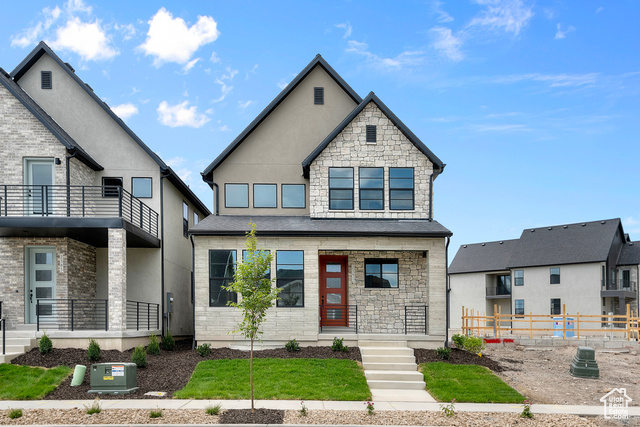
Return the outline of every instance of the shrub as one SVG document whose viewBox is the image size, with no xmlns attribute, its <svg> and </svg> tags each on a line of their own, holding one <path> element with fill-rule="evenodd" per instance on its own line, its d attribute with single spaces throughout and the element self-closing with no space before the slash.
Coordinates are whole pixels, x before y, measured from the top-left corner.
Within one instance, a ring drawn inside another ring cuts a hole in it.
<svg viewBox="0 0 640 427">
<path fill-rule="evenodd" d="M 162 411 L 159 409 L 155 409 L 157 410 L 151 410 L 150 413 L 150 418 L 158 418 L 162 417 Z"/>
<path fill-rule="evenodd" d="M 143 346 L 137 346 L 134 350 L 132 356 L 132 362 L 135 363 L 138 368 L 143 368 L 147 366 L 146 352 Z"/>
<path fill-rule="evenodd" d="M 441 404 L 440 407 L 446 417 L 451 417 L 455 416 L 456 413 L 455 408 L 455 399 L 456 398 L 452 399 L 450 403 L 445 405 L 446 404 Z"/>
<path fill-rule="evenodd" d="M 452 341 L 453 341 L 457 349 L 464 349 L 464 345 L 466 338 L 464 335 L 458 334 L 454 334 L 452 337 Z"/>
<path fill-rule="evenodd" d="M 209 415 L 219 415 L 221 411 L 222 407 L 220 403 L 219 403 L 214 406 L 207 406 L 205 410 L 206 414 Z"/>
<path fill-rule="evenodd" d="M 86 413 L 89 415 L 96 413 L 100 413 L 101 411 L 100 402 L 98 398 L 96 398 L 91 406 L 86 406 L 85 404 Z"/>
<path fill-rule="evenodd" d="M 483 339 L 479 337 L 467 337 L 465 340 L 464 344 L 464 348 L 471 353 L 477 354 L 484 350 L 485 346 Z"/>
<path fill-rule="evenodd" d="M 40 338 L 38 342 L 39 352 L 42 354 L 46 354 L 51 353 L 53 349 L 53 345 L 51 339 L 45 334 L 47 333 L 43 333 L 42 337 Z"/>
<path fill-rule="evenodd" d="M 531 404 L 528 400 L 524 400 L 523 403 L 523 410 L 521 413 L 521 417 L 524 418 L 533 418 L 534 416 L 532 412 L 531 411 Z"/>
<path fill-rule="evenodd" d="M 148 354 L 152 355 L 156 355 L 160 354 L 160 348 L 157 336 L 155 334 L 151 334 L 149 338 L 149 345 L 148 345 L 146 350 Z"/>
<path fill-rule="evenodd" d="M 92 339 L 89 340 L 88 353 L 88 359 L 91 361 L 98 361 L 100 358 L 100 354 L 101 352 L 100 347 L 96 340 Z"/>
<path fill-rule="evenodd" d="M 301 417 L 305 416 L 304 417 L 308 416 L 308 409 L 305 404 L 304 406 L 304 401 L 301 401 L 301 408 L 299 411 L 299 416 Z M 294 339 L 293 341 L 295 341 Z"/>
<path fill-rule="evenodd" d="M 211 348 L 209 344 L 207 343 L 206 343 L 199 345 L 196 349 L 197 353 L 202 357 L 206 357 L 210 355 L 211 353 Z"/>
<path fill-rule="evenodd" d="M 294 339 L 292 339 L 285 344 L 285 348 L 288 352 L 292 352 L 299 351 L 300 349 L 299 343 Z"/>
<path fill-rule="evenodd" d="M 173 351 L 175 348 L 175 342 L 169 330 L 167 330 L 167 334 L 163 337 L 162 342 L 162 348 L 167 351 Z"/>
<path fill-rule="evenodd" d="M 16 419 L 22 417 L 23 413 L 22 414 L 22 409 L 9 409 L 8 417 L 11 419 Z"/>
<path fill-rule="evenodd" d="M 333 351 L 337 351 L 348 352 L 348 347 L 344 345 L 343 344 L 343 338 L 339 338 L 335 337 L 334 338 L 331 348 Z"/>
<path fill-rule="evenodd" d="M 365 403 L 368 415 L 373 415 L 374 413 L 374 403 L 371 401 L 367 400 Z"/>
<path fill-rule="evenodd" d="M 445 360 L 449 360 L 451 352 L 451 350 L 450 348 L 442 347 L 438 347 L 436 351 L 438 356 L 442 359 Z"/>
</svg>

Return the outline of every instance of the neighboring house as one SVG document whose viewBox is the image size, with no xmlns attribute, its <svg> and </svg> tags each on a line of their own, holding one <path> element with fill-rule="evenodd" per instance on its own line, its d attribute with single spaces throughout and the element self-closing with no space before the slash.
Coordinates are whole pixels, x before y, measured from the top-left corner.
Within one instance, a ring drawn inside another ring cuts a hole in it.
<svg viewBox="0 0 640 427">
<path fill-rule="evenodd" d="M 275 285 L 282 289 L 277 305 L 270 310 L 263 328 L 263 342 L 279 345 L 294 338 L 306 345 L 326 344 L 339 335 L 351 343 L 369 334 L 384 334 L 410 340 L 415 345 L 442 345 L 445 335 L 446 241 L 452 233 L 433 219 L 432 183 L 446 166 L 371 92 L 364 100 L 318 55 L 202 173 L 204 179 L 214 190 L 215 213 L 190 229 L 195 244 L 195 339 L 221 346 L 241 341 L 241 335 L 229 335 L 242 317 L 239 310 L 226 306 L 227 301 L 236 301 L 238 297 L 221 288 L 231 282 L 237 264 L 241 262 L 249 222 L 255 222 L 260 246 L 273 254 L 271 275 L 276 277 Z"/>
<path fill-rule="evenodd" d="M 143 341 L 152 332 L 164 332 L 168 326 L 174 335 L 191 335 L 193 331 L 191 279 L 192 269 L 191 244 L 186 230 L 211 213 L 184 183 L 75 73 L 72 67 L 61 59 L 42 41 L 11 74 L 0 72 L 0 157 L 2 165 L 0 180 L 0 296 L 2 315 L 9 329 L 46 330 L 57 346 L 86 346 L 88 337 L 96 338 L 104 348 L 128 348 Z"/>
<path fill-rule="evenodd" d="M 624 314 L 628 303 L 634 310 L 638 308 L 638 271 L 640 263 L 640 242 L 631 242 L 624 232 L 619 219 L 525 229 L 519 239 L 463 245 L 459 249 L 449 268 L 449 277 L 451 292 L 451 329 L 461 329 L 462 307 L 489 315 L 494 315 L 494 305 L 499 306 L 503 314 L 561 314 L 563 304 L 567 313 L 591 315 L 610 314 Z M 600 327 L 590 323 L 588 328 Z"/>
</svg>

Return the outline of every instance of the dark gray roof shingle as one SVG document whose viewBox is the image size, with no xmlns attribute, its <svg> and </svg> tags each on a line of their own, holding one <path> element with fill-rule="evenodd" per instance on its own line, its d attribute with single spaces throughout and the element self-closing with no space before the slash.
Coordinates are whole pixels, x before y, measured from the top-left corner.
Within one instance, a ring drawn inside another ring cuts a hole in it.
<svg viewBox="0 0 640 427">
<path fill-rule="evenodd" d="M 623 266 L 624 265 L 640 265 L 640 240 L 635 242 L 628 242 L 623 246 L 617 265 Z"/>
<path fill-rule="evenodd" d="M 455 274 L 471 272 L 494 271 L 500 271 L 507 270 L 509 265 L 509 260 L 513 251 L 518 243 L 518 240 L 505 240 L 485 243 L 462 245 L 459 249 L 450 265 L 449 270 L 449 274 Z"/>
</svg>

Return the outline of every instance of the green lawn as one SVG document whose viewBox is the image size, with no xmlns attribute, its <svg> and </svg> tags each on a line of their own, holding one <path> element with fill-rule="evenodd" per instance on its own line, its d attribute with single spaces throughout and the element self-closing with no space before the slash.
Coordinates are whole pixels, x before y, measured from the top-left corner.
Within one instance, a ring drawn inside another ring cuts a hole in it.
<svg viewBox="0 0 640 427">
<path fill-rule="evenodd" d="M 0 364 L 0 399 L 5 400 L 25 400 L 40 399 L 53 390 L 65 379 L 71 374 L 72 369 L 65 366 L 61 366 L 50 369 L 7 364 Z"/>
<path fill-rule="evenodd" d="M 442 362 L 422 363 L 420 368 L 424 375 L 427 390 L 436 400 L 448 402 L 455 398 L 457 402 L 492 403 L 521 403 L 526 398 L 506 384 L 486 367 L 475 365 L 455 365 Z"/>
<path fill-rule="evenodd" d="M 254 359 L 254 391 L 256 399 L 309 400 L 350 400 L 361 401 L 372 397 L 362 369 L 355 361 L 332 359 Z M 216 399 L 250 399 L 249 372 L 249 360 L 233 359 L 235 360 L 212 360 L 199 362 L 187 386 L 173 395 L 177 398 Z"/>
</svg>

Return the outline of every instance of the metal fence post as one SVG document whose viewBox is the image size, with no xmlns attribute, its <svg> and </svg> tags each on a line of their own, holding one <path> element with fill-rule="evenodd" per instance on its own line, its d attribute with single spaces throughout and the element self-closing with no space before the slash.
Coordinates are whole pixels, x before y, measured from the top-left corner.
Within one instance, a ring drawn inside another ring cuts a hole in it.
<svg viewBox="0 0 640 427">
<path fill-rule="evenodd" d="M 39 331 L 39 302 L 37 299 L 36 304 L 36 311 L 37 327 L 37 331 Z"/>
<path fill-rule="evenodd" d="M 424 306 L 424 310 L 425 316 L 424 314 L 425 324 L 425 335 L 428 335 L 427 320 L 427 306 Z"/>
<path fill-rule="evenodd" d="M 406 336 L 408 332 L 407 317 L 407 306 L 405 306 L 404 309 L 404 324 L 405 334 Z"/>
<path fill-rule="evenodd" d="M 356 304 L 355 308 L 356 318 L 355 329 L 356 335 L 358 332 L 358 308 Z"/>
<path fill-rule="evenodd" d="M 108 331 L 108 300 L 109 299 L 105 300 L 105 331 Z"/>
<path fill-rule="evenodd" d="M 147 329 L 150 330 L 150 307 L 151 303 L 147 303 Z"/>
<path fill-rule="evenodd" d="M 74 331 L 74 301 L 75 300 L 71 299 L 71 331 Z"/>
<path fill-rule="evenodd" d="M 136 330 L 139 330 L 139 321 L 140 317 L 139 312 L 139 302 L 136 302 Z"/>
</svg>

